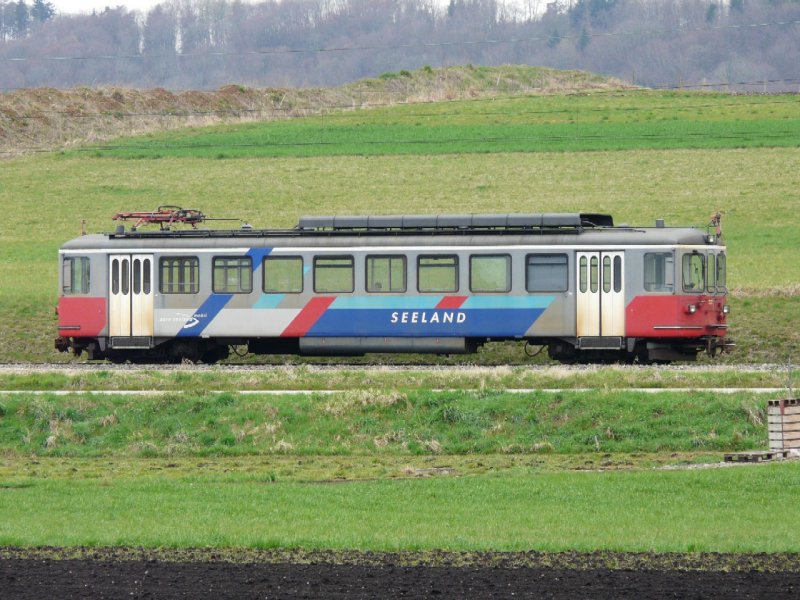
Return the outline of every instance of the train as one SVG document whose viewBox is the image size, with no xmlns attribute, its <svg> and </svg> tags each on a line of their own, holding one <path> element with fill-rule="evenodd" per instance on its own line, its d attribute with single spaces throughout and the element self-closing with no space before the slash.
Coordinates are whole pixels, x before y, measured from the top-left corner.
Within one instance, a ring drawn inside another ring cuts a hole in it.
<svg viewBox="0 0 800 600">
<path fill-rule="evenodd" d="M 564 363 L 694 361 L 701 352 L 713 357 L 734 347 L 728 337 L 727 262 L 718 213 L 707 227 L 668 227 L 661 218 L 651 227 L 615 225 L 611 215 L 596 213 L 558 213 L 328 216 L 301 217 L 294 228 L 257 230 L 246 224 L 226 229 L 204 228 L 202 212 L 161 206 L 151 213 L 125 213 L 115 218 L 139 218 L 134 226 L 117 225 L 113 232 L 84 235 L 63 244 L 59 251 L 58 335 L 55 349 L 96 360 L 158 363 L 181 361 L 215 363 L 237 353 L 325 356 L 358 356 L 370 353 L 460 354 L 474 352 L 488 342 L 515 340 L 546 350 L 551 358 Z"/>
</svg>

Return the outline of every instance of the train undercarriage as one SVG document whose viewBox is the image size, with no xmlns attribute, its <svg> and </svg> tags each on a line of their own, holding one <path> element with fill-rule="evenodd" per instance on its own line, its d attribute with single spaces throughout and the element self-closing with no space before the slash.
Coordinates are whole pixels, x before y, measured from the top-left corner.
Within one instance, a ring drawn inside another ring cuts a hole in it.
<svg viewBox="0 0 800 600">
<path fill-rule="evenodd" d="M 128 362 L 150 364 L 187 362 L 213 364 L 228 358 L 233 354 L 323 356 L 352 357 L 375 353 L 409 353 L 443 355 L 473 354 L 487 342 L 508 340 L 491 338 L 329 337 L 279 338 L 83 338 L 58 337 L 55 344 L 56 349 L 79 356 L 85 353 L 89 360 L 107 360 L 113 363 Z M 734 343 L 724 338 L 708 336 L 699 338 L 649 339 L 612 337 L 584 338 L 534 338 L 526 340 L 527 345 L 547 349 L 548 357 L 563 364 L 589 364 L 632 363 L 645 364 L 695 361 L 701 352 L 713 357 L 732 348 Z"/>
</svg>

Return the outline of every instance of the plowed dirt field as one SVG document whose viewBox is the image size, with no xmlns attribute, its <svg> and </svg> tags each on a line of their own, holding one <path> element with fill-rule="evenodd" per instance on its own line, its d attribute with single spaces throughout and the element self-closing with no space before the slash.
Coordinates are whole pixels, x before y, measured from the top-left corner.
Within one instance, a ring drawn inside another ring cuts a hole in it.
<svg viewBox="0 0 800 600">
<path fill-rule="evenodd" d="M 795 599 L 800 593 L 800 573 L 796 568 L 796 558 L 789 557 L 789 571 L 774 571 L 786 557 L 775 560 L 763 555 L 712 556 L 707 559 L 694 557 L 687 562 L 675 554 L 665 560 L 654 554 L 652 562 L 657 565 L 674 564 L 676 569 L 627 567 L 650 562 L 647 555 L 603 555 L 600 561 L 593 555 L 560 555 L 555 562 L 540 556 L 503 554 L 470 555 L 466 565 L 430 566 L 431 555 L 419 555 L 423 566 L 413 566 L 414 554 L 392 555 L 346 555 L 346 563 L 233 562 L 206 556 L 204 560 L 182 562 L 187 555 L 179 550 L 171 557 L 168 551 L 160 551 L 156 557 L 133 559 L 112 549 L 89 550 L 80 558 L 54 558 L 55 552 L 7 550 L 0 550 L 0 595 L 3 599 L 82 598 L 193 598 L 234 599 L 355 598 L 746 598 Z M 519 564 L 554 562 L 559 565 L 573 561 L 577 568 L 558 566 L 513 566 Z M 609 562 L 620 564 L 624 568 L 588 567 Z M 324 555 L 299 558 L 325 561 Z M 704 561 L 712 570 L 702 569 Z"/>
</svg>

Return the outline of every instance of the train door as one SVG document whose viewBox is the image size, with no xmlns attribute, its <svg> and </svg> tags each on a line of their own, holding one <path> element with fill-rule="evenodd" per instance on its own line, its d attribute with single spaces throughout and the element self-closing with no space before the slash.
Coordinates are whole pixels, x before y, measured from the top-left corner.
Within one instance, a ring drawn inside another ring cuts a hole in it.
<svg viewBox="0 0 800 600">
<path fill-rule="evenodd" d="M 624 274 L 624 253 L 620 251 L 614 252 L 577 252 L 577 334 L 578 338 L 624 337 L 625 327 Z"/>
<path fill-rule="evenodd" d="M 149 337 L 153 335 L 154 310 L 153 295 L 153 255 L 123 254 L 123 255 L 109 255 L 109 337 Z"/>
</svg>

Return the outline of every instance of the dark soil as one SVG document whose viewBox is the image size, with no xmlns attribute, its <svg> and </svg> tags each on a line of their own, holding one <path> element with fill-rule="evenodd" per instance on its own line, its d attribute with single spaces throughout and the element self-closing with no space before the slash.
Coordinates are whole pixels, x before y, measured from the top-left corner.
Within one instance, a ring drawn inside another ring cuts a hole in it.
<svg viewBox="0 0 800 600">
<path fill-rule="evenodd" d="M 216 600 L 262 598 L 408 598 L 429 597 L 452 598 L 761 598 L 779 599 L 800 597 L 800 573 L 797 556 L 707 555 L 678 555 L 490 553 L 464 554 L 283 553 L 279 551 L 228 553 L 221 557 L 211 551 L 137 551 L 114 549 L 88 549 L 80 550 L 40 549 L 0 549 L 0 599 L 35 598 L 212 598 Z M 275 558 L 294 556 L 294 562 L 272 562 Z M 663 568 L 647 568 L 648 561 Z M 614 569 L 611 564 L 625 565 Z"/>
</svg>

